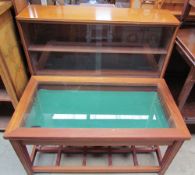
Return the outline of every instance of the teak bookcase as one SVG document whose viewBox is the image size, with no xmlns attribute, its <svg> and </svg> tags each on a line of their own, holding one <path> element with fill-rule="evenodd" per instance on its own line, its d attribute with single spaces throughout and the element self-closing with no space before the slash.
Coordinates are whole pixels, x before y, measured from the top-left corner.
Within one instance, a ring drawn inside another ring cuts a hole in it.
<svg viewBox="0 0 195 175">
<path fill-rule="evenodd" d="M 65 75 L 118 76 L 153 77 L 163 77 L 173 45 L 177 29 L 179 25 L 179 21 L 166 10 L 148 10 L 138 9 L 140 10 L 102 7 L 54 6 L 28 5 L 17 17 L 17 22 L 28 62 L 28 65 L 32 75 Z"/>
</svg>

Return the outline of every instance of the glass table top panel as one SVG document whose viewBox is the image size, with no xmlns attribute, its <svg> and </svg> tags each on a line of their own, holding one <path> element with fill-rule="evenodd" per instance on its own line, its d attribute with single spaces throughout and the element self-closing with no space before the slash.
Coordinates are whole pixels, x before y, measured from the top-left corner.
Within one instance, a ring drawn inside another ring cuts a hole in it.
<svg viewBox="0 0 195 175">
<path fill-rule="evenodd" d="M 59 90 L 53 89 L 46 89 L 38 89 L 37 91 L 30 110 L 26 117 L 23 127 L 32 128 L 30 127 L 53 128 L 169 128 L 170 126 L 169 122 L 168 117 L 162 104 L 159 96 L 157 91 L 123 91 L 113 90 L 69 89 L 63 89 Z"/>
</svg>

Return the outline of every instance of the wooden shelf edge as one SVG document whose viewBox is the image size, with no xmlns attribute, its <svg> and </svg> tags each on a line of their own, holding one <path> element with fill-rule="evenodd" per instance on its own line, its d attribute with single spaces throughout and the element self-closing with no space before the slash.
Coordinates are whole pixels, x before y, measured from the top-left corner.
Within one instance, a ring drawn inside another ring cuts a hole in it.
<svg viewBox="0 0 195 175">
<path fill-rule="evenodd" d="M 129 76 L 142 77 L 146 77 L 146 76 L 150 77 L 154 77 L 155 78 L 159 77 L 159 75 L 157 71 L 147 71 L 125 70 L 57 70 L 59 71 L 44 69 L 46 70 L 37 70 L 37 74 L 40 75 L 65 75 L 78 76 L 78 75 L 82 76 L 86 75 L 91 76 L 124 76 L 128 77 Z"/>
<path fill-rule="evenodd" d="M 195 102 L 189 104 L 188 103 L 184 105 L 184 106 L 181 112 L 182 112 L 182 113 L 187 124 L 195 124 Z"/>
<path fill-rule="evenodd" d="M 185 123 L 188 124 L 195 124 L 195 116 L 193 117 L 191 117 L 185 118 Z"/>
<path fill-rule="evenodd" d="M 11 102 L 11 99 L 7 93 L 6 90 L 2 90 L 1 88 L 0 93 L 0 101 L 9 102 Z"/>
<path fill-rule="evenodd" d="M 177 10 L 173 10 L 172 12 L 171 10 L 171 14 L 173 14 L 175 16 L 181 16 L 182 11 Z M 195 16 L 195 12 L 191 12 L 188 18 L 193 17 Z"/>
<path fill-rule="evenodd" d="M 67 52 L 90 53 L 115 53 L 134 54 L 167 54 L 167 50 L 165 49 L 149 48 L 127 47 L 114 47 L 116 46 L 111 47 L 105 46 L 101 47 L 97 46 L 74 46 L 68 45 L 70 46 L 64 45 L 51 45 L 45 44 L 47 45 L 30 45 L 28 49 L 29 51 L 36 52 Z"/>
<path fill-rule="evenodd" d="M 0 131 L 4 131 L 6 128 L 11 118 L 11 116 L 0 116 Z"/>
</svg>

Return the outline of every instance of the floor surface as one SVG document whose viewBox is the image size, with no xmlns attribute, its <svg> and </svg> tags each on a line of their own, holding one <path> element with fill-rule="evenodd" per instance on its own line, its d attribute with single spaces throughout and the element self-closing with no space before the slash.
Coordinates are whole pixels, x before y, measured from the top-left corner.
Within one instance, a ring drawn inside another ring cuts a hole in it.
<svg viewBox="0 0 195 175">
<path fill-rule="evenodd" d="M 195 175 L 195 135 L 193 135 L 191 140 L 190 141 L 186 141 L 179 152 L 169 168 L 166 174 L 167 175 Z M 0 133 L 0 175 L 24 175 L 26 174 L 14 151 L 8 141 L 3 139 L 3 133 Z M 43 174 L 36 174 L 39 175 L 47 175 L 42 173 Z M 119 173 L 115 173 L 114 175 L 119 175 Z M 135 175 L 144 175 L 140 173 Z M 49 175 L 55 175 L 53 173 Z M 94 159 L 94 163 L 96 163 L 95 161 Z M 91 175 L 93 174 L 89 174 L 87 175 Z M 136 174 L 132 174 L 130 175 L 134 175 Z M 68 174 L 69 173 L 65 174 L 68 175 Z M 152 172 L 151 175 L 153 175 Z M 122 174 L 125 175 L 127 174 Z"/>
</svg>

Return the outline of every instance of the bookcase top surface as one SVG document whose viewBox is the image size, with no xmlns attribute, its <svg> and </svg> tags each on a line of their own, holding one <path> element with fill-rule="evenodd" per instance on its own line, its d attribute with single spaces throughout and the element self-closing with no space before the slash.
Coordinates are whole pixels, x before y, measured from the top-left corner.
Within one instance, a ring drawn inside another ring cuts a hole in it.
<svg viewBox="0 0 195 175">
<path fill-rule="evenodd" d="M 179 25 L 180 22 L 167 10 L 147 9 L 136 9 L 124 8 L 106 7 L 102 7 L 80 6 L 49 6 L 33 5 L 29 5 L 17 16 L 17 20 L 21 21 L 48 22 L 55 22 L 88 23 L 107 23 L 130 24 L 135 24 L 158 25 Z"/>
<path fill-rule="evenodd" d="M 4 1 L 0 2 L 0 15 L 1 15 L 9 9 L 12 5 L 12 3 L 10 2 L 9 2 Z"/>
</svg>

